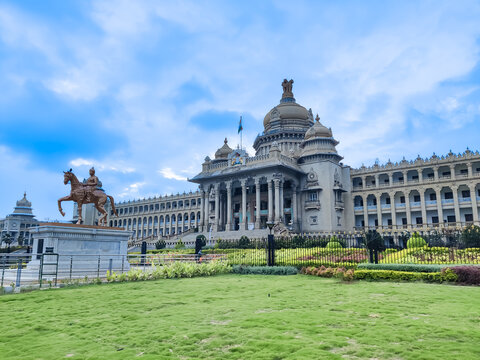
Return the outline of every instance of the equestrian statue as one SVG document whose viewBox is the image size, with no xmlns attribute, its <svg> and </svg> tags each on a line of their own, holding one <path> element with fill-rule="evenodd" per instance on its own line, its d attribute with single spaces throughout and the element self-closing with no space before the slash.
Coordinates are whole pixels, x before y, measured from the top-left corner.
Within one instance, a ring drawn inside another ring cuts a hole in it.
<svg viewBox="0 0 480 360">
<path fill-rule="evenodd" d="M 77 224 L 81 224 L 83 222 L 82 215 L 82 208 L 83 204 L 93 203 L 95 207 L 102 215 L 99 220 L 99 225 L 107 226 L 107 213 L 104 207 L 108 199 L 110 199 L 112 210 L 117 217 L 118 215 L 114 205 L 114 198 L 111 196 L 106 194 L 101 187 L 101 183 L 95 173 L 95 169 L 92 167 L 89 171 L 90 177 L 82 182 L 79 181 L 72 171 L 72 169 L 64 173 L 64 185 L 71 184 L 71 190 L 70 195 L 63 197 L 58 200 L 58 207 L 61 214 L 65 217 L 65 214 L 61 206 L 61 202 L 66 201 L 73 201 L 77 203 L 78 207 L 78 219 Z"/>
</svg>

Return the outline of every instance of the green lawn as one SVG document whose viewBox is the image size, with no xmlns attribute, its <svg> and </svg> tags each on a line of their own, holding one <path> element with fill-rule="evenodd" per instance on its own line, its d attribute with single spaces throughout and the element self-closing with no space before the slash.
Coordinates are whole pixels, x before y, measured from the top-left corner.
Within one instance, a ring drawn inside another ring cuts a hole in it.
<svg viewBox="0 0 480 360">
<path fill-rule="evenodd" d="M 301 275 L 293 276 L 226 275 L 213 277 L 107 284 L 0 296 L 0 359 L 129 359 L 139 357 L 145 359 L 466 359 L 480 359 L 480 287 L 466 287 L 418 283 L 358 282 L 347 284 L 334 280 Z"/>
</svg>

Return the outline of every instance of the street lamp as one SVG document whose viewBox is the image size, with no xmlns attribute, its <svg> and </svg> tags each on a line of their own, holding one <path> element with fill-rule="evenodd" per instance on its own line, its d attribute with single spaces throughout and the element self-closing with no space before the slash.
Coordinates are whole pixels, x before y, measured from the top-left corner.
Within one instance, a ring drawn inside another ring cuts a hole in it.
<svg viewBox="0 0 480 360">
<path fill-rule="evenodd" d="M 272 234 L 272 230 L 274 225 L 274 222 L 272 221 L 267 221 L 266 224 L 270 231 L 270 235 Z"/>
</svg>

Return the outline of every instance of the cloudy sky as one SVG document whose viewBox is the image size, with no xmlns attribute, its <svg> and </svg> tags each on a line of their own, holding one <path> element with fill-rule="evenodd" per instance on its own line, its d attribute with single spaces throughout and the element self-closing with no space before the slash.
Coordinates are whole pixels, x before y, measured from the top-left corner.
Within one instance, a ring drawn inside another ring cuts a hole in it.
<svg viewBox="0 0 480 360">
<path fill-rule="evenodd" d="M 38 219 L 60 219 L 55 200 L 70 193 L 69 187 L 63 185 L 63 171 L 71 167 L 81 179 L 93 164 L 106 190 L 118 201 L 195 190 L 196 186 L 185 180 L 200 171 L 204 156 L 213 154 L 227 136 L 231 147 L 238 145 L 237 127 L 240 114 L 244 119 L 243 143 L 252 155 L 251 143 L 263 128 L 263 117 L 281 98 L 283 78 L 294 79 L 294 92 L 297 102 L 319 114 L 324 124 L 332 129 L 340 144 L 337 148 L 347 164 L 357 167 L 374 163 L 429 156 L 480 148 L 480 3 L 476 1 L 343 1 L 144 1 L 40 1 L 34 0 L 0 1 L 0 153 L 1 175 L 0 218 L 11 212 L 16 201 L 26 190 Z M 72 203 L 64 207 L 71 218 Z"/>
</svg>

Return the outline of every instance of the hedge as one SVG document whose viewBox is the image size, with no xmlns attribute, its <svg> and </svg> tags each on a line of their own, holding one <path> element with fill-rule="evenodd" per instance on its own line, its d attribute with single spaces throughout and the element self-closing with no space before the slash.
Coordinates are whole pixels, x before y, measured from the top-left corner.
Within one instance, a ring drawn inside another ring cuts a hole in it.
<svg viewBox="0 0 480 360">
<path fill-rule="evenodd" d="M 416 272 L 429 273 L 440 272 L 447 265 L 427 264 L 380 264 L 364 263 L 360 263 L 357 268 L 359 270 L 388 270 L 399 271 Z"/>
<path fill-rule="evenodd" d="M 420 272 L 395 271 L 391 270 L 356 270 L 354 273 L 354 279 L 359 280 L 370 280 L 374 281 L 379 280 L 410 281 L 421 281 L 441 283 L 442 282 L 457 282 L 458 277 L 452 270 L 447 268 L 441 272 L 433 272 L 428 273 Z"/>
<path fill-rule="evenodd" d="M 291 266 L 254 266 L 234 265 L 232 269 L 232 273 L 243 274 L 248 274 L 269 275 L 294 275 L 298 274 L 298 268 Z"/>
</svg>

